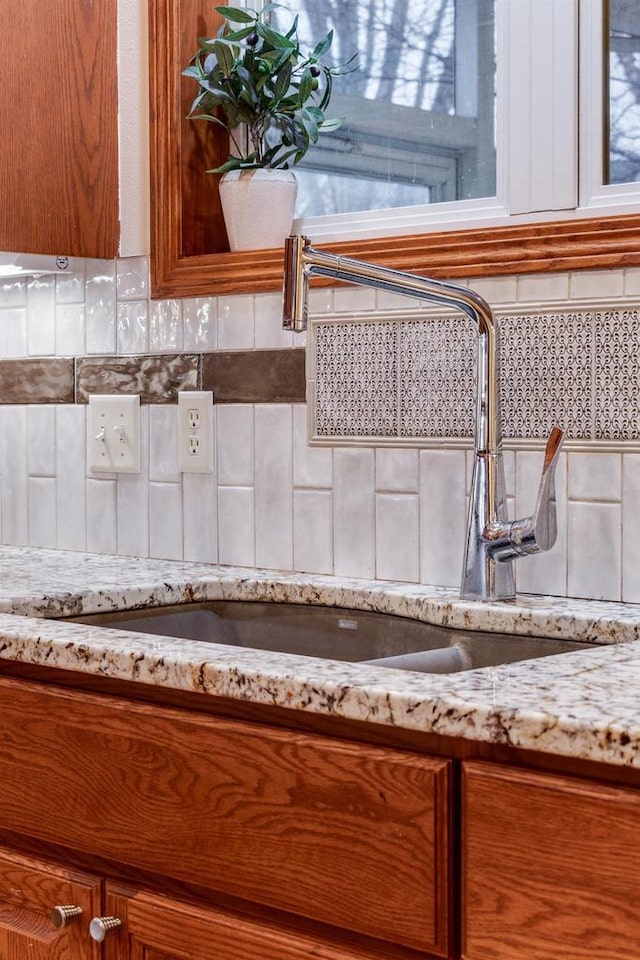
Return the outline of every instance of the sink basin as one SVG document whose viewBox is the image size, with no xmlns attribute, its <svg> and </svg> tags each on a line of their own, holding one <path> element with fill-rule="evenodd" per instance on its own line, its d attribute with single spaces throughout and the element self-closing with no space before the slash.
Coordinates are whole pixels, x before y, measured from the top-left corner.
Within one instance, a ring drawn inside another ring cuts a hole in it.
<svg viewBox="0 0 640 960">
<path fill-rule="evenodd" d="M 350 662 L 358 662 L 431 673 L 450 673 L 525 660 L 578 650 L 593 649 L 593 644 L 575 641 L 461 630 L 441 627 L 402 617 L 344 608 L 276 603 L 233 601 L 212 601 L 131 611 L 112 612 L 68 618 L 70 621 L 144 633 Z"/>
</svg>

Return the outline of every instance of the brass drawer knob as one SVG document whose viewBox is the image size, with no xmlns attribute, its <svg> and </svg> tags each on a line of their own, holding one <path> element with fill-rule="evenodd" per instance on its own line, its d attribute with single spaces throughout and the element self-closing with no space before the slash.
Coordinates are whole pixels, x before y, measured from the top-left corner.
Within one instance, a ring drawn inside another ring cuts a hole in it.
<svg viewBox="0 0 640 960">
<path fill-rule="evenodd" d="M 83 912 L 82 908 L 76 905 L 68 904 L 63 905 L 57 905 L 52 909 L 51 916 L 51 920 L 55 928 L 62 928 L 73 922 L 77 921 Z"/>
<path fill-rule="evenodd" d="M 123 921 L 116 917 L 95 917 L 90 922 L 89 931 L 91 938 L 101 943 L 109 932 L 120 927 Z"/>
</svg>

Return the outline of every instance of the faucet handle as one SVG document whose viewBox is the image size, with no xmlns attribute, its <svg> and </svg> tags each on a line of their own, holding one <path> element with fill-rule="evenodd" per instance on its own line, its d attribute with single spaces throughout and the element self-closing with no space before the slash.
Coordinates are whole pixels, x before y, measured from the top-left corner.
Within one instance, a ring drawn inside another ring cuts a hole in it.
<svg viewBox="0 0 640 960">
<path fill-rule="evenodd" d="M 510 525 L 509 540 L 511 556 L 524 556 L 535 553 L 549 551 L 554 544 L 557 534 L 557 523 L 555 489 L 555 472 L 565 432 L 554 425 L 549 436 L 545 451 L 542 473 L 536 505 L 533 515 L 522 520 L 515 521 Z"/>
</svg>

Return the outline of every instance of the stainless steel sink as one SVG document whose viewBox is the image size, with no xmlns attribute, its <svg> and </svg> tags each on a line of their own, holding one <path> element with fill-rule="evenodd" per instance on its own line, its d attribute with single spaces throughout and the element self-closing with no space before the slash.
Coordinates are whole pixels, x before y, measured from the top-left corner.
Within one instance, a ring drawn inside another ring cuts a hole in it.
<svg viewBox="0 0 640 960">
<path fill-rule="evenodd" d="M 277 603 L 231 601 L 207 602 L 74 617 L 71 621 L 151 634 L 343 661 L 358 662 L 431 673 L 450 673 L 482 667 L 493 666 L 578 650 L 592 649 L 595 645 L 574 641 L 461 630 L 439 627 L 402 617 L 343 608 Z"/>
</svg>

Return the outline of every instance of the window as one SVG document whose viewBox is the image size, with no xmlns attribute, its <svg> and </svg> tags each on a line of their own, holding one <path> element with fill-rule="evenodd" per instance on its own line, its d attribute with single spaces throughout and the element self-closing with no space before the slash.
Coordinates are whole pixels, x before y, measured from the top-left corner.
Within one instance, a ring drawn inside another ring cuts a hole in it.
<svg viewBox="0 0 640 960">
<path fill-rule="evenodd" d="M 307 211 L 296 225 L 320 244 L 336 243 L 335 250 L 395 267 L 447 278 L 640 264 L 636 239 L 640 228 L 640 182 L 616 182 L 632 174 L 621 172 L 616 152 L 635 145 L 625 96 L 637 102 L 635 38 L 638 0 L 494 0 L 432 0 L 432 11 L 442 10 L 441 38 L 433 46 L 433 87 L 426 111 L 434 114 L 437 99 L 447 104 L 440 117 L 452 132 L 449 142 L 429 143 L 419 155 L 419 173 L 409 176 L 407 156 L 417 153 L 415 130 L 410 130 L 408 155 L 402 160 L 392 152 L 401 146 L 397 136 L 375 143 L 373 120 L 363 124 L 371 140 L 352 168 L 339 172 L 339 152 L 330 150 L 326 136 L 325 170 L 307 170 L 307 176 L 349 177 L 331 216 Z M 257 271 L 253 255 L 233 255 L 226 251 L 214 181 L 201 175 L 203 160 L 214 167 L 227 155 L 223 141 L 203 144 L 201 127 L 183 121 L 192 97 L 180 74 L 191 54 L 194 36 L 202 35 L 212 18 L 211 0 L 149 0 L 151 45 L 152 286 L 155 296 L 184 296 L 274 290 L 281 286 L 282 251 L 264 251 Z M 474 88 L 473 78 L 488 73 L 470 63 L 470 42 L 479 56 L 492 58 L 491 33 L 495 44 L 495 84 Z M 469 138 L 463 128 L 474 97 L 490 119 L 482 133 Z M 287 0 L 288 5 L 305 4 L 311 13 L 329 4 L 335 12 L 358 9 L 353 0 Z M 459 90 L 444 90 L 452 50 L 467 72 L 453 76 Z M 364 181 L 368 207 L 348 202 L 357 179 Z M 471 176 L 460 176 L 465 150 L 476 167 Z M 388 166 L 402 174 L 392 181 L 384 167 L 385 149 L 395 157 Z M 376 185 L 392 195 L 383 208 L 372 194 Z M 485 8 L 495 11 L 494 26 L 482 35 Z M 384 103 L 385 114 L 398 107 L 397 117 L 408 107 L 392 98 Z M 375 0 L 375 11 L 394 11 L 394 0 Z M 402 190 L 422 190 L 426 194 L 407 204 Z M 414 0 L 407 4 L 407 18 L 427 0 Z M 482 164 L 473 161 L 473 150 L 486 156 Z M 461 10 L 468 18 L 463 39 Z M 492 193 L 479 182 L 495 182 Z M 602 83 L 610 67 L 611 83 Z"/>
<path fill-rule="evenodd" d="M 608 138 L 607 166 L 605 173 L 605 182 L 611 184 L 627 183 L 640 181 L 640 7 L 637 0 L 610 0 L 608 7 L 608 114 L 607 118 Z"/>
<path fill-rule="evenodd" d="M 617 196 L 607 185 L 640 181 L 640 46 L 640 4 L 633 0 L 342 0 L 293 0 L 288 4 L 300 14 L 301 33 L 313 40 L 334 28 L 336 60 L 346 60 L 355 48 L 360 51 L 360 69 L 337 83 L 331 112 L 347 118 L 341 130 L 322 137 L 300 166 L 299 228 L 316 239 L 333 240 L 382 235 L 467 223 L 504 223 L 553 217 L 556 210 L 576 215 Z M 580 72 L 601 88 L 579 98 Z M 603 57 L 608 57 L 609 98 L 602 91 Z M 589 153 L 591 161 L 583 162 L 584 182 L 578 181 L 579 157 Z M 611 133 L 610 150 L 603 161 L 603 141 Z M 636 186 L 621 201 L 640 198 Z"/>
<path fill-rule="evenodd" d="M 295 6 L 300 14 L 299 35 L 310 48 L 333 28 L 334 40 L 330 54 L 334 65 L 346 62 L 357 52 L 359 68 L 335 79 L 329 115 L 344 117 L 342 128 L 321 138 L 296 169 L 299 176 L 299 216 L 309 217 L 490 196 L 495 196 L 495 55 L 494 0 L 344 0 L 297 0 Z M 272 16 L 277 25 L 282 14 L 277 7 Z"/>
</svg>

